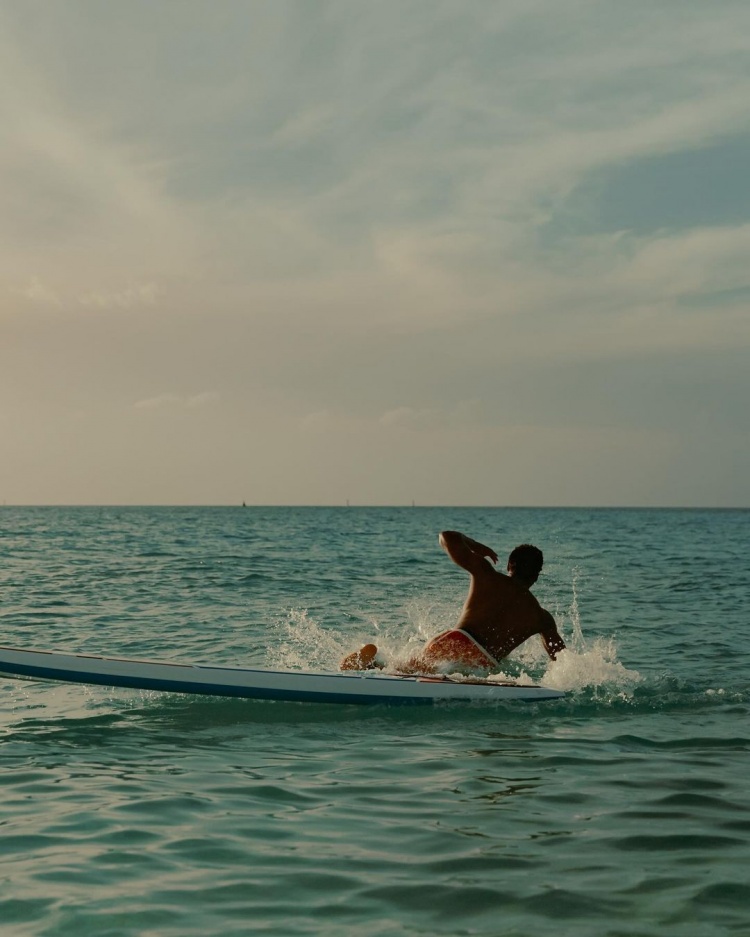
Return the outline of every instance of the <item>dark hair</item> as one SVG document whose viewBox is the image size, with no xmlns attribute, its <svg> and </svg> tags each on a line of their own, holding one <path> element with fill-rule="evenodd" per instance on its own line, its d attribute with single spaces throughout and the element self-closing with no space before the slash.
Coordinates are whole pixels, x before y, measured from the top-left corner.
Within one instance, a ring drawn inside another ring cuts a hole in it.
<svg viewBox="0 0 750 937">
<path fill-rule="evenodd" d="M 528 544 L 523 544 L 516 547 L 511 553 L 508 560 L 508 568 L 511 573 L 525 580 L 535 582 L 538 577 L 543 565 L 543 555 L 541 550 L 535 546 Z"/>
</svg>

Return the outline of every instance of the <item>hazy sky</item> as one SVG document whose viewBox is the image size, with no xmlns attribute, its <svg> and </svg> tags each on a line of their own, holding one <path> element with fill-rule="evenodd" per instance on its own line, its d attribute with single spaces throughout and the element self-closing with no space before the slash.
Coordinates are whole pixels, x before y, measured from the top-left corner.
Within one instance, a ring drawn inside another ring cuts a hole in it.
<svg viewBox="0 0 750 937">
<path fill-rule="evenodd" d="M 743 0 L 219 0 L 0 0 L 0 503 L 250 503 L 750 505 L 750 4 Z"/>
</svg>

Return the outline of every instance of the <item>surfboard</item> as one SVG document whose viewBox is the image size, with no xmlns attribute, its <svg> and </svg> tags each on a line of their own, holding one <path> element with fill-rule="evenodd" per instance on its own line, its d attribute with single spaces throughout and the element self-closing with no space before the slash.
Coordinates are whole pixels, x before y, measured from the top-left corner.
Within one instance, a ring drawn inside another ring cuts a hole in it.
<svg viewBox="0 0 750 937">
<path fill-rule="evenodd" d="M 535 685 L 523 685 L 471 678 L 390 674 L 378 671 L 356 672 L 315 672 L 182 663 L 0 647 L 0 675 L 4 676 L 165 692 L 280 701 L 361 704 L 428 704 L 453 701 L 491 702 L 512 700 L 525 701 L 547 700 L 564 696 L 563 692 Z"/>
</svg>

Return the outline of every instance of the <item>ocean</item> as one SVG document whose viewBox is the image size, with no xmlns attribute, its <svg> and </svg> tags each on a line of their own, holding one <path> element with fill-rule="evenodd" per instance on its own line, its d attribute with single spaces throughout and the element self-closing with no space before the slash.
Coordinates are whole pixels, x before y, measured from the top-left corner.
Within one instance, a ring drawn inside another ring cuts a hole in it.
<svg viewBox="0 0 750 937">
<path fill-rule="evenodd" d="M 534 592 L 555 617 L 570 649 L 552 664 L 534 638 L 503 663 L 504 674 L 564 689 L 566 698 L 544 702 L 389 708 L 246 701 L 0 679 L 0 931 L 4 937 L 195 937 L 247 935 L 480 935 L 484 937 L 714 937 L 750 935 L 750 848 L 748 639 L 750 511 L 737 510 L 283 507 L 155 508 L 0 507 L 0 643 L 13 646 L 209 663 L 335 669 L 341 655 L 373 639 L 393 661 L 457 620 L 469 579 L 437 546 L 440 529 L 459 529 L 506 555 L 519 542 L 534 542 L 545 552 L 545 568 Z"/>
</svg>

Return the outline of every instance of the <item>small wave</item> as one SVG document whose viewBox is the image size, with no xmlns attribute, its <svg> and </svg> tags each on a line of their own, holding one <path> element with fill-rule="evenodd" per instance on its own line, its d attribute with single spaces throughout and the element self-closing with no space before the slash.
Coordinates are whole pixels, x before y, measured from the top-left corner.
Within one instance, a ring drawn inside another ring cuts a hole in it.
<svg viewBox="0 0 750 937">
<path fill-rule="evenodd" d="M 643 681 L 634 694 L 634 701 L 637 706 L 645 710 L 662 712 L 669 711 L 679 712 L 737 708 L 746 709 L 750 696 L 747 687 L 716 687 L 706 686 L 699 681 L 680 679 L 670 674 L 660 674 Z"/>
</svg>

